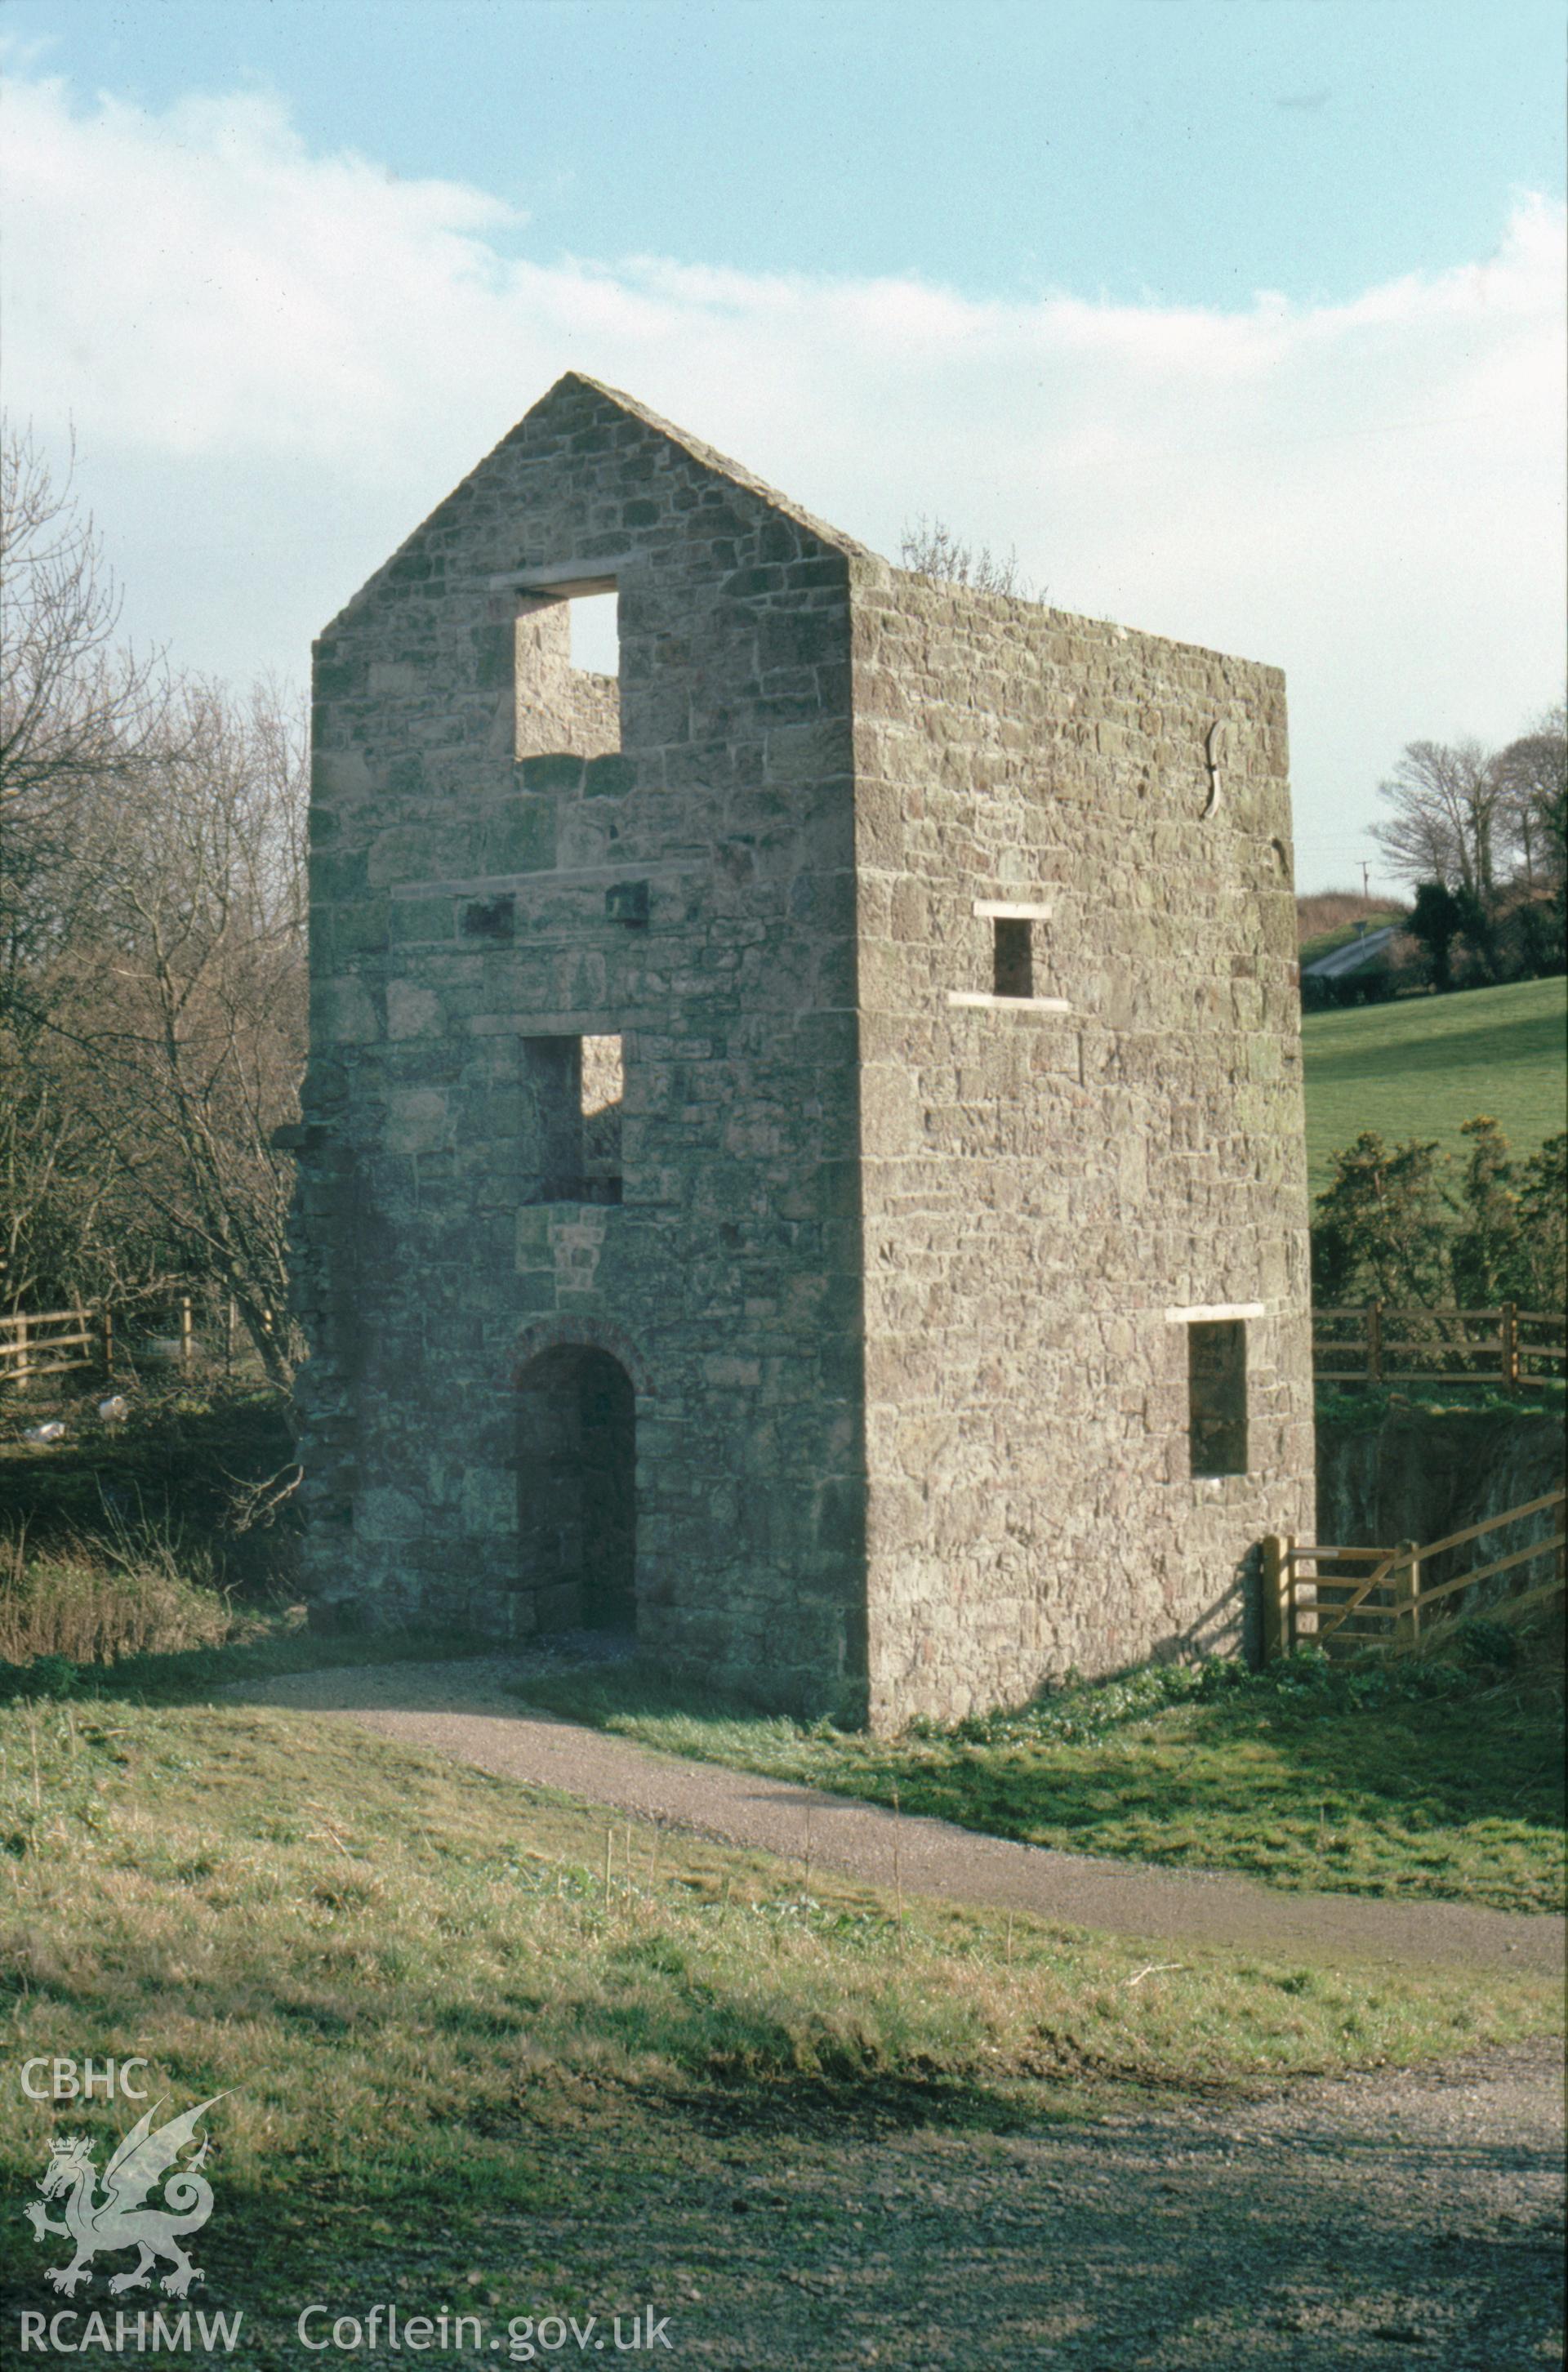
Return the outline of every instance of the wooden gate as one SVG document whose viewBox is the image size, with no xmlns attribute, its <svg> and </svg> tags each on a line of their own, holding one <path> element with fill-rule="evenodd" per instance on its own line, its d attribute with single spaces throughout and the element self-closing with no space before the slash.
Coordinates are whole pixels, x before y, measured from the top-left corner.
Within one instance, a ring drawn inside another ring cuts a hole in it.
<svg viewBox="0 0 1568 2372">
<path fill-rule="evenodd" d="M 1292 1536 L 1270 1536 L 1264 1542 L 1264 1651 L 1267 1661 L 1309 1644 L 1336 1655 L 1375 1648 L 1409 1651 L 1438 1622 L 1481 1611 L 1488 1621 L 1508 1622 L 1564 1591 L 1564 1548 L 1568 1494 L 1560 1489 L 1428 1543 L 1402 1542 L 1388 1548 L 1300 1542 Z M 1438 1557 L 1543 1517 L 1547 1523 L 1507 1552 L 1429 1584 L 1424 1575 Z M 1479 1585 L 1514 1574 L 1506 1594 L 1466 1608 L 1465 1597 Z"/>
</svg>

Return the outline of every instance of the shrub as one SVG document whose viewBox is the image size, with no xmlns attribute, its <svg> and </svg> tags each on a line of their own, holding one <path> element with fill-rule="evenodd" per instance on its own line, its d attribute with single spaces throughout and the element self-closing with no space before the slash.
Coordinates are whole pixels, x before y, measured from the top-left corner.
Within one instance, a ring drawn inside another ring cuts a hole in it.
<svg viewBox="0 0 1568 2372">
<path fill-rule="evenodd" d="M 76 1666 L 67 1657 L 57 1655 L 42 1655 L 27 1663 L 0 1662 L 0 1702 L 28 1698 L 61 1701 L 73 1693 L 77 1679 Z"/>
</svg>

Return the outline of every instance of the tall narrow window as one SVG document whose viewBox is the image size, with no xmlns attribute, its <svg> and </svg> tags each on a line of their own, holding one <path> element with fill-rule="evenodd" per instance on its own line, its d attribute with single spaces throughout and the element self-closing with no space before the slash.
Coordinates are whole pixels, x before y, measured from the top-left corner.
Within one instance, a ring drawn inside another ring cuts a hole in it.
<svg viewBox="0 0 1568 2372">
<path fill-rule="evenodd" d="M 618 1037 L 527 1037 L 521 1042 L 525 1106 L 519 1199 L 526 1203 L 563 1202 L 620 1203 L 622 1193 L 621 1146 L 621 1040 Z"/>
<path fill-rule="evenodd" d="M 1033 994 L 1032 922 L 1028 918 L 998 916 L 993 918 L 993 994 L 1000 998 L 1031 998 Z"/>
<path fill-rule="evenodd" d="M 1244 1474 L 1248 1470 L 1248 1436 L 1246 1323 L 1240 1319 L 1190 1322 L 1188 1331 L 1191 1470 L 1195 1478 Z"/>
</svg>

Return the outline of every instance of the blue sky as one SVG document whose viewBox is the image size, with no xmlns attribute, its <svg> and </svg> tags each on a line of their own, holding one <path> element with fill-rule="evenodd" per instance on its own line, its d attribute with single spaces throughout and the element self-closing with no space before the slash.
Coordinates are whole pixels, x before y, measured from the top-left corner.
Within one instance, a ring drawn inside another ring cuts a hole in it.
<svg viewBox="0 0 1568 2372">
<path fill-rule="evenodd" d="M 1490 244 L 1516 190 L 1561 186 L 1562 8 L 1533 0 L 5 0 L 0 24 L 77 83 L 160 110 L 189 89 L 270 88 L 283 93 L 310 145 L 354 147 L 398 175 L 470 180 L 528 215 L 527 246 L 540 256 L 646 253 L 745 271 L 923 276 L 990 297 L 1064 286 L 1082 296 L 1221 305 L 1268 287 L 1305 301 L 1342 298 L 1402 271 L 1441 268 Z"/>
<path fill-rule="evenodd" d="M 1056 602 L 1281 662 L 1290 671 L 1301 880 L 1355 878 L 1378 776 L 1415 735 L 1506 737 L 1558 695 L 1561 669 L 1562 10 L 1527 0 L 3 0 L 5 398 L 58 451 L 75 425 L 78 478 L 125 583 L 127 623 L 188 664 L 241 677 L 263 666 L 302 674 L 309 635 L 446 487 L 568 366 L 621 383 L 884 551 L 918 510 L 1006 546 Z"/>
</svg>

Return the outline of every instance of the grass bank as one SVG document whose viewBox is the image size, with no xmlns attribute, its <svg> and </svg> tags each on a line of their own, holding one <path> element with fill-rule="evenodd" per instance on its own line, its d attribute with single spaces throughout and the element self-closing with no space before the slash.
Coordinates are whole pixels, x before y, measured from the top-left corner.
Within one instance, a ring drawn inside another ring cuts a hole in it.
<svg viewBox="0 0 1568 2372">
<path fill-rule="evenodd" d="M 574 1672 L 517 1685 L 528 1701 L 665 1750 L 810 1784 L 1014 1840 L 1169 1866 L 1244 1871 L 1283 1888 L 1463 1901 L 1526 1913 L 1563 1909 L 1562 1686 L 1556 1675 L 1439 1663 L 1359 1669 L 1303 1657 L 1253 1676 L 1238 1665 L 1152 1666 L 1123 1679 L 1070 1687 L 1024 1709 L 887 1741 L 745 1710 L 631 1669 Z"/>
<path fill-rule="evenodd" d="M 1484 1112 L 1497 1119 L 1516 1157 L 1525 1157 L 1562 1127 L 1565 1020 L 1568 1017 L 1568 982 L 1559 978 L 1305 1016 L 1303 1051 L 1310 1187 L 1315 1196 L 1330 1183 L 1332 1156 L 1371 1128 L 1389 1142 L 1435 1139 L 1460 1154 L 1462 1122 Z"/>
<path fill-rule="evenodd" d="M 219 1562 L 225 1580 L 249 1580 L 254 1567 L 270 1579 L 261 1553 L 293 1537 L 298 1526 L 287 1494 L 277 1487 L 292 1474 L 295 1448 L 283 1402 L 267 1389 L 124 1382 L 125 1417 L 107 1422 L 97 1413 L 105 1387 L 72 1378 L 73 1389 L 49 1397 L 42 1390 L 0 1392 L 0 1520 L 41 1542 L 101 1532 L 118 1524 L 157 1526 Z M 62 1424 L 63 1438 L 44 1447 L 29 1441 L 25 1435 L 46 1418 Z"/>
<path fill-rule="evenodd" d="M 87 2023 L 102 2051 L 153 2037 L 186 2082 L 253 2084 L 261 2065 L 291 2146 L 326 2121 L 335 2163 L 375 2133 L 419 2163 L 450 2150 L 434 2104 L 463 2111 L 553 2076 L 760 2084 L 914 2079 L 983 2087 L 1016 2078 L 1221 2084 L 1367 2059 L 1402 2058 L 1531 2023 L 1505 1985 L 1490 2006 L 1471 1977 L 1393 1983 L 1193 1950 L 1170 1982 L 1128 1990 L 1148 1950 L 1016 1918 L 1009 1960 L 1005 1915 L 905 1905 L 850 1880 L 656 1831 L 304 1715 L 252 1707 L 140 1707 L 106 1699 L 90 1705 L 6 1709 L 0 1821 L 10 1871 L 4 1919 L 15 2041 L 53 2044 L 64 2018 Z"/>
<path fill-rule="evenodd" d="M 208 2120 L 215 2209 L 195 2249 L 205 2280 L 186 2304 L 246 2318 L 236 2355 L 138 2353 L 148 2368 L 225 2360 L 266 2371 L 303 2362 L 295 2318 L 311 2299 L 362 2316 L 377 2300 L 414 2312 L 586 2314 L 654 2301 L 675 2315 L 675 2344 L 705 2336 L 744 2209 L 777 2240 L 771 2281 L 725 2362 L 807 2360 L 768 2344 L 803 2262 L 835 2283 L 867 2252 L 854 2191 L 823 2211 L 792 2179 L 813 2138 L 922 2132 L 933 2186 L 942 2196 L 953 2147 L 1026 2148 L 1045 2119 L 1128 2100 L 1128 2087 L 1249 2090 L 1307 2070 L 1410 2064 L 1558 2029 L 1556 1989 L 1541 1981 L 1321 1967 L 1183 1948 L 1183 1958 L 1028 1921 L 892 1902 L 873 1889 L 604 1818 L 551 1796 L 314 1718 L 256 1708 L 101 1701 L 0 1708 L 0 1945 L 7 2061 L 138 2055 L 173 2111 L 222 2093 Z M 124 2104 L 32 2101 L 14 2081 L 0 2087 L 0 2180 L 14 2205 L 32 2198 L 53 2137 L 90 2136 L 101 2169 L 132 2112 Z M 64 2247 L 38 2244 L 18 2212 L 0 2220 L 0 2318 L 63 2306 L 41 2279 Z M 103 2262 L 77 2309 L 177 2306 L 156 2292 L 107 2299 L 103 2275 L 130 2266 L 124 2255 Z M 655 2247 L 646 2237 L 657 2203 L 691 2202 Z M 924 2247 L 943 2230 L 919 2200 Z"/>
</svg>

